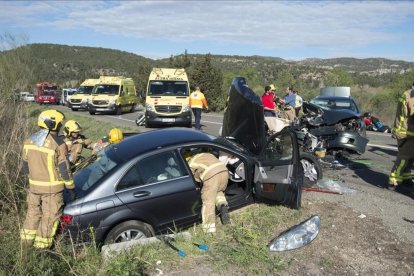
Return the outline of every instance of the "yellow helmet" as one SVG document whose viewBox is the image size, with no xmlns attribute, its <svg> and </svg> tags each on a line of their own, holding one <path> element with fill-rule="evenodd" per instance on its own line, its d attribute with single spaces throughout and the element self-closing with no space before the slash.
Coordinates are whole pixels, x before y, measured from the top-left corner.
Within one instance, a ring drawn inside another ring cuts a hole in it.
<svg viewBox="0 0 414 276">
<path fill-rule="evenodd" d="M 64 130 L 65 134 L 69 136 L 74 132 L 80 132 L 82 129 L 79 123 L 73 120 L 69 120 L 65 123 L 64 128 Z"/>
<path fill-rule="evenodd" d="M 46 110 L 42 112 L 41 112 L 38 118 L 38 126 L 53 131 L 58 131 L 65 117 L 63 113 L 59 111 L 55 110 Z"/>
<path fill-rule="evenodd" d="M 271 91 L 275 91 L 276 89 L 274 84 L 270 84 L 269 86 Z"/>
<path fill-rule="evenodd" d="M 123 139 L 123 135 L 122 131 L 118 128 L 114 128 L 110 130 L 109 135 L 109 141 L 111 144 L 115 144 L 121 142 Z"/>
</svg>

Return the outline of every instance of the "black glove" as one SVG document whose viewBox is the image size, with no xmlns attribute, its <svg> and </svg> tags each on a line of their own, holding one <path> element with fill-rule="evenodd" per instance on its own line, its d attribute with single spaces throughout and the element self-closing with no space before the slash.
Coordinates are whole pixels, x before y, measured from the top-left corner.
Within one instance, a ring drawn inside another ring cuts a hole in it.
<svg viewBox="0 0 414 276">
<path fill-rule="evenodd" d="M 73 189 L 69 189 L 71 190 L 68 190 L 70 200 L 73 201 L 77 198 L 76 197 L 75 190 Z"/>
</svg>

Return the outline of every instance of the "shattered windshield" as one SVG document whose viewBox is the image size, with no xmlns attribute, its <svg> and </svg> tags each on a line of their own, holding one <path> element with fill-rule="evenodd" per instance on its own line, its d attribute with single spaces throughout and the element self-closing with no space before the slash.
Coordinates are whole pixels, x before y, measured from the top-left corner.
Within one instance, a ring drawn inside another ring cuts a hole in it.
<svg viewBox="0 0 414 276">
<path fill-rule="evenodd" d="M 80 86 L 75 94 L 85 94 L 89 95 L 91 94 L 94 87 L 95 86 Z"/>
<path fill-rule="evenodd" d="M 81 168 L 75 172 L 74 176 L 74 180 L 77 191 L 81 194 L 84 194 L 103 178 L 103 177 L 121 162 L 108 150 L 101 150 L 97 155 L 93 155 L 79 165 Z"/>
<path fill-rule="evenodd" d="M 149 85 L 148 95 L 157 96 L 188 96 L 189 94 L 188 87 L 188 83 L 184 81 L 151 81 Z"/>
<path fill-rule="evenodd" d="M 119 91 L 119 85 L 96 85 L 94 88 L 92 93 L 94 94 L 111 95 L 117 95 Z"/>
</svg>

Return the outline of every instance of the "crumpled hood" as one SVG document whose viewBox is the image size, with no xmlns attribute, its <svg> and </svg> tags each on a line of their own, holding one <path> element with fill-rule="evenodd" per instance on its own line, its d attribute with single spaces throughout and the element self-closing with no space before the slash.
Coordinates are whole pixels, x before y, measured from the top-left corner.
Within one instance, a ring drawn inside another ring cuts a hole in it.
<svg viewBox="0 0 414 276">
<path fill-rule="evenodd" d="M 345 120 L 360 118 L 359 114 L 347 109 L 335 110 L 331 110 L 322 108 L 314 104 L 307 102 L 303 102 L 303 112 L 306 114 L 310 113 L 308 112 L 313 112 L 317 114 L 321 114 L 323 121 L 322 125 L 334 125 L 339 122 Z"/>
<path fill-rule="evenodd" d="M 229 90 L 227 104 L 224 115 L 223 120 L 222 136 L 234 138 L 236 142 L 242 145 L 254 154 L 260 154 L 266 142 L 265 135 L 265 129 L 263 107 L 261 98 L 250 89 L 243 77 L 236 77 L 233 81 Z"/>
</svg>

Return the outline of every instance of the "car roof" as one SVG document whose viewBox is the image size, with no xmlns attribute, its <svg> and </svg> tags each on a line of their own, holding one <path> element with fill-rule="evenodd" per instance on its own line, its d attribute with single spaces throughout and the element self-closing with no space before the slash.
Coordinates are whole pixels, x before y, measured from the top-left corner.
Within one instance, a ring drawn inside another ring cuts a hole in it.
<svg viewBox="0 0 414 276">
<path fill-rule="evenodd" d="M 150 131 L 127 137 L 120 143 L 113 146 L 117 155 L 123 159 L 128 160 L 133 157 L 158 148 L 169 147 L 167 146 L 195 142 L 212 142 L 217 138 L 206 133 L 190 129 L 180 128 L 165 128 L 167 129 L 162 129 Z"/>
<path fill-rule="evenodd" d="M 315 98 L 313 99 L 328 100 L 332 100 L 339 99 L 337 100 L 344 99 L 353 99 L 350 95 L 350 97 L 332 96 L 318 96 Z"/>
</svg>

